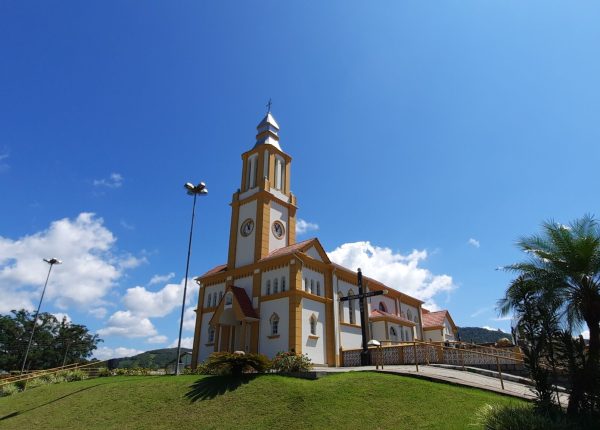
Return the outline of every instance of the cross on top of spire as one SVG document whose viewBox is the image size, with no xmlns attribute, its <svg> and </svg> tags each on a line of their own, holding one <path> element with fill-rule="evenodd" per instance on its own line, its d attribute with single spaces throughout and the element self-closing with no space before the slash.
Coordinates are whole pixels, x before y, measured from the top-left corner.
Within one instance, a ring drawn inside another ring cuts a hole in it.
<svg viewBox="0 0 600 430">
<path fill-rule="evenodd" d="M 271 108 L 272 102 L 270 97 L 269 100 L 266 106 L 267 108 L 267 113 L 270 113 L 271 112 Z"/>
</svg>

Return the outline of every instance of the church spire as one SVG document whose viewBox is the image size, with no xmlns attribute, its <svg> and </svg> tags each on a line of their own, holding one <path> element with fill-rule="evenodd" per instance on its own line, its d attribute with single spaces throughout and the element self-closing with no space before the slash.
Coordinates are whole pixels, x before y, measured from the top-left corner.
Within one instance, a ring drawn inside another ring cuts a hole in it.
<svg viewBox="0 0 600 430">
<path fill-rule="evenodd" d="M 267 106 L 268 106 L 268 112 L 258 125 L 257 128 L 256 142 L 255 147 L 262 144 L 268 144 L 272 145 L 281 151 L 281 147 L 279 145 L 279 135 L 278 137 L 279 126 L 277 123 L 270 110 L 271 102 L 270 100 Z"/>
</svg>

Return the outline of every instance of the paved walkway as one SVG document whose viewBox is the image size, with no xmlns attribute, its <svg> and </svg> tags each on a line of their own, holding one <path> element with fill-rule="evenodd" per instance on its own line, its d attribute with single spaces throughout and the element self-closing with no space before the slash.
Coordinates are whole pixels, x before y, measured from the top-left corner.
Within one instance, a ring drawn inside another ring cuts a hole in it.
<svg viewBox="0 0 600 430">
<path fill-rule="evenodd" d="M 504 391 L 501 386 L 501 381 L 497 378 L 460 370 L 451 369 L 425 365 L 419 365 L 418 373 L 414 365 L 386 365 L 383 370 L 378 370 L 379 372 L 405 375 L 435 381 L 440 381 L 452 384 L 472 387 L 477 388 L 524 399 L 531 400 L 535 398 L 530 386 L 520 383 L 508 381 L 504 380 Z M 375 366 L 363 366 L 361 367 L 343 367 L 335 368 L 327 367 L 315 368 L 314 370 L 320 372 L 333 373 L 355 371 L 376 371 Z M 560 401 L 563 408 L 568 402 L 568 394 L 560 393 Z"/>
</svg>

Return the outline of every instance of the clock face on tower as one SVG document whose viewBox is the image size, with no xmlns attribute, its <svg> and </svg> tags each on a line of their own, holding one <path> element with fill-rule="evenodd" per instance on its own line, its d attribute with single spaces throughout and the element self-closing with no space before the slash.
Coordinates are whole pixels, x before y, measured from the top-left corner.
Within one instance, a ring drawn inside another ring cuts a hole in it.
<svg viewBox="0 0 600 430">
<path fill-rule="evenodd" d="M 254 222 L 250 217 L 243 222 L 241 227 L 240 230 L 241 235 L 245 237 L 250 235 L 252 232 L 254 228 Z"/>
<path fill-rule="evenodd" d="M 272 230 L 273 234 L 277 239 L 281 239 L 284 235 L 285 231 L 285 229 L 283 225 L 280 221 L 274 221 L 272 225 Z"/>
</svg>

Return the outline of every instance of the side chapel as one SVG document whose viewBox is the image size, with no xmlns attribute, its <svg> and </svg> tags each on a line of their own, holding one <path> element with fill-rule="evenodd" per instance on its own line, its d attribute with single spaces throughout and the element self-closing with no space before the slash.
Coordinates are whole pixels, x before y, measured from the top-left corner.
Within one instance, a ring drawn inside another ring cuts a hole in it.
<svg viewBox="0 0 600 430">
<path fill-rule="evenodd" d="M 361 345 L 359 305 L 356 300 L 340 302 L 339 297 L 358 294 L 356 271 L 331 262 L 317 237 L 296 243 L 296 197 L 291 191 L 291 158 L 280 146 L 279 127 L 270 110 L 257 127 L 256 143 L 253 148 L 242 154 L 241 188 L 233 194 L 228 258 L 226 264 L 215 267 L 195 280 L 200 285 L 192 357 L 192 365 L 204 360 L 214 351 L 244 351 L 264 354 L 270 358 L 280 351 L 294 351 L 304 353 L 317 365 L 339 366 L 341 349 L 359 349 Z M 369 298 L 367 309 L 369 321 L 368 336 L 384 344 L 430 338 L 453 340 L 456 329 L 447 311 L 433 315 L 422 308 L 422 301 L 365 276 L 363 280 L 365 291 L 388 290 L 388 294 Z"/>
</svg>

